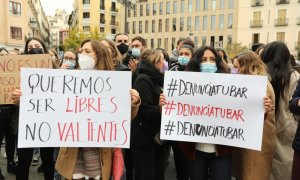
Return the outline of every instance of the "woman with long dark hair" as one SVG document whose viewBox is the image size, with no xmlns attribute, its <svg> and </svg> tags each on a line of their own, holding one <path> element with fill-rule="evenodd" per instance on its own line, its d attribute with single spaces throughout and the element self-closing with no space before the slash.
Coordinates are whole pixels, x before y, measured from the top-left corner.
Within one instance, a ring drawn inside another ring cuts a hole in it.
<svg viewBox="0 0 300 180">
<path fill-rule="evenodd" d="M 271 179 L 274 180 L 291 179 L 292 163 L 293 159 L 293 155 L 292 142 L 296 132 L 297 124 L 293 115 L 289 109 L 289 101 L 292 97 L 293 93 L 294 92 L 299 78 L 299 74 L 292 67 L 290 61 L 290 53 L 287 47 L 283 42 L 276 41 L 266 45 L 264 49 L 260 54 L 261 58 L 267 67 L 268 73 L 271 78 L 271 83 L 274 89 L 275 95 L 275 107 L 276 129 L 276 141 L 272 166 L 272 172 Z"/>
</svg>

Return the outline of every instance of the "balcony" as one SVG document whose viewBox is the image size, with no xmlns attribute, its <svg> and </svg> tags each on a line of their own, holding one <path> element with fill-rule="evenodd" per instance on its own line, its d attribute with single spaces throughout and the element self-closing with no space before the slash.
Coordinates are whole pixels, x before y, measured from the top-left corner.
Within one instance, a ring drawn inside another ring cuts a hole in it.
<svg viewBox="0 0 300 180">
<path fill-rule="evenodd" d="M 104 5 L 100 5 L 100 13 L 105 13 L 105 6 Z"/>
<path fill-rule="evenodd" d="M 276 0 L 276 4 L 278 5 L 283 4 L 289 4 L 289 0 Z"/>
<path fill-rule="evenodd" d="M 297 17 L 297 25 L 300 25 L 300 17 Z"/>
<path fill-rule="evenodd" d="M 263 26 L 263 20 L 253 20 L 251 21 L 250 22 L 250 27 L 253 28 L 258 28 Z"/>
<path fill-rule="evenodd" d="M 262 0 L 252 0 L 251 3 L 252 8 L 253 7 L 264 6 L 264 1 Z"/>
<path fill-rule="evenodd" d="M 118 26 L 118 22 L 114 21 L 110 21 L 110 25 L 114 26 Z"/>
<path fill-rule="evenodd" d="M 275 26 L 287 26 L 288 24 L 288 18 L 278 18 L 280 19 L 275 19 Z"/>
<path fill-rule="evenodd" d="M 300 50 L 300 42 L 295 42 L 295 49 L 296 49 Z"/>
</svg>

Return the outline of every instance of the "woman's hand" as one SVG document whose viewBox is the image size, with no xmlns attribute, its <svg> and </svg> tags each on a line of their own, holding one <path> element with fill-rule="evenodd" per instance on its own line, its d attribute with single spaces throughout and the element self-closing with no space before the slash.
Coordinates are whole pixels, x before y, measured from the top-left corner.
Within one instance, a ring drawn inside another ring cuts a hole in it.
<svg viewBox="0 0 300 180">
<path fill-rule="evenodd" d="M 272 102 L 270 98 L 266 97 L 264 97 L 264 103 L 265 113 L 270 112 L 272 109 Z"/>
<path fill-rule="evenodd" d="M 21 89 L 15 89 L 12 94 L 12 99 L 14 103 L 14 104 L 19 105 L 21 94 L 22 96 L 22 92 Z"/>
<path fill-rule="evenodd" d="M 160 94 L 159 105 L 160 107 L 164 106 L 166 103 L 165 95 L 162 93 Z"/>
<path fill-rule="evenodd" d="M 137 67 L 137 65 L 138 61 L 136 60 L 130 59 L 128 66 L 131 71 L 134 72 L 136 71 Z"/>
<path fill-rule="evenodd" d="M 70 65 L 69 65 L 65 63 L 64 62 L 60 68 L 61 69 L 70 69 Z"/>
<path fill-rule="evenodd" d="M 134 105 L 138 105 L 140 102 L 140 98 L 139 94 L 135 89 L 131 89 L 130 91 L 131 97 L 131 103 Z"/>
</svg>

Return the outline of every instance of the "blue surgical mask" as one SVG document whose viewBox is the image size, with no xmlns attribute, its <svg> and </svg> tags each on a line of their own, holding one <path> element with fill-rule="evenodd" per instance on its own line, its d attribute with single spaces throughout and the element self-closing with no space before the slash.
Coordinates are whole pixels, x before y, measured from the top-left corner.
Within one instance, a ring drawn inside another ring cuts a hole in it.
<svg viewBox="0 0 300 180">
<path fill-rule="evenodd" d="M 141 54 L 140 49 L 138 48 L 132 48 L 132 54 L 134 57 L 139 58 Z"/>
<path fill-rule="evenodd" d="M 67 64 L 69 66 L 68 69 L 74 69 L 76 65 L 76 62 L 70 61 L 69 59 L 65 59 L 64 62 L 64 64 Z"/>
<path fill-rule="evenodd" d="M 217 67 L 215 63 L 201 63 L 200 66 L 200 71 L 203 72 L 209 73 L 213 73 L 217 72 Z"/>
<path fill-rule="evenodd" d="M 178 59 L 178 63 L 179 61 L 180 65 L 187 65 L 190 60 L 191 59 L 185 56 L 179 56 Z"/>
</svg>

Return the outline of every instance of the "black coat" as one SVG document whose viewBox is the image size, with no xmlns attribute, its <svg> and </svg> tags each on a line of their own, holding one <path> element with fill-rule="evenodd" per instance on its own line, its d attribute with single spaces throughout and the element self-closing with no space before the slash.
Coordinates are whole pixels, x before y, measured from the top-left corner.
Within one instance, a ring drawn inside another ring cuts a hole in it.
<svg viewBox="0 0 300 180">
<path fill-rule="evenodd" d="M 160 131 L 161 117 L 161 113 L 159 103 L 159 97 L 162 92 L 163 82 L 164 79 L 163 74 L 158 71 L 154 66 L 143 61 L 141 61 L 138 66 L 138 75 L 133 88 L 138 91 L 141 99 L 141 104 L 137 116 L 132 123 L 132 129 L 131 142 L 133 147 L 146 147 L 153 146 L 154 142 L 153 137 Z"/>
<path fill-rule="evenodd" d="M 289 108 L 291 112 L 295 115 L 300 115 L 300 107 L 296 104 L 298 104 L 298 100 L 300 99 L 300 80 L 298 80 L 298 83 L 291 100 L 289 102 Z M 300 125 L 298 122 L 298 125 L 294 140 L 292 145 L 294 150 L 300 153 Z"/>
</svg>

